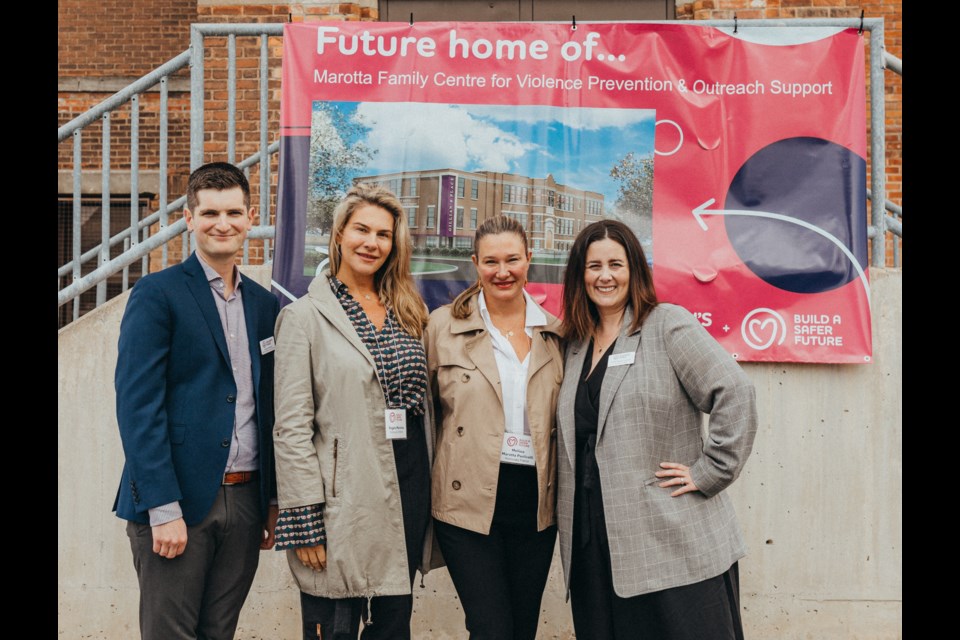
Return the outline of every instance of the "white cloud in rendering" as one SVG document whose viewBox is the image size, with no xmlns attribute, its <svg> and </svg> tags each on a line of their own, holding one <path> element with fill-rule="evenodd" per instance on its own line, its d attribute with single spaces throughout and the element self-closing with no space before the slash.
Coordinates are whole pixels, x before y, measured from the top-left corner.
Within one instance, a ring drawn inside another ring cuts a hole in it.
<svg viewBox="0 0 960 640">
<path fill-rule="evenodd" d="M 480 105 L 461 105 L 463 109 L 474 116 L 488 120 L 533 123 L 558 122 L 571 129 L 594 131 L 608 127 L 624 128 L 655 119 L 655 110 L 635 109 L 568 108 L 540 105 L 511 106 L 508 110 L 500 106 Z"/>
<path fill-rule="evenodd" d="M 524 141 L 514 134 L 499 128 L 495 124 L 459 105 L 416 103 L 379 103 L 365 102 L 358 105 L 355 116 L 369 129 L 365 140 L 379 150 L 372 163 L 378 167 L 388 169 L 404 166 L 429 167 L 434 168 L 479 166 L 487 170 L 508 172 L 513 170 L 515 162 L 529 152 L 538 149 L 537 145 Z"/>
</svg>

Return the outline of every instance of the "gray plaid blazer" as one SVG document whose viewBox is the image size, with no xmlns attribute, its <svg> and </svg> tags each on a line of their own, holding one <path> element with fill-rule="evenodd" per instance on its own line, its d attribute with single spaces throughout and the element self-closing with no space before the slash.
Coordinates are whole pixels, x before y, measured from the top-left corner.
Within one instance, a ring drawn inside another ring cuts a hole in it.
<svg viewBox="0 0 960 640">
<path fill-rule="evenodd" d="M 626 333 L 633 316 L 629 308 L 613 354 L 635 352 L 633 364 L 608 367 L 601 389 L 596 457 L 600 474 L 614 588 L 619 597 L 628 597 L 693 583 L 719 575 L 747 553 L 733 508 L 723 490 L 736 479 L 751 450 L 757 424 L 754 387 L 738 365 L 683 307 L 662 303 L 653 310 L 637 332 Z M 565 373 L 558 404 L 558 521 L 562 562 L 569 590 L 572 544 L 575 480 L 575 445 L 574 406 L 579 376 L 590 346 L 581 343 L 567 346 Z M 669 497 L 674 488 L 660 488 L 655 473 L 663 461 L 683 463 L 691 467 L 691 476 L 700 491 Z M 709 414 L 709 424 L 704 438 L 701 412 Z"/>
</svg>

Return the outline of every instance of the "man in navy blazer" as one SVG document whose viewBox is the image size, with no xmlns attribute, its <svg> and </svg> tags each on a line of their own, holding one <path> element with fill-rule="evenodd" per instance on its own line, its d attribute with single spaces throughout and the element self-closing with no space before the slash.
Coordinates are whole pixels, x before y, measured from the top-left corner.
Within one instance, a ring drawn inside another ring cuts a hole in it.
<svg viewBox="0 0 960 640">
<path fill-rule="evenodd" d="M 114 509 L 126 524 L 141 591 L 140 626 L 143 639 L 233 638 L 241 608 L 256 573 L 260 549 L 271 549 L 277 510 L 272 437 L 273 420 L 273 332 L 278 309 L 276 297 L 252 280 L 242 278 L 234 262 L 255 217 L 247 181 L 241 170 L 227 163 L 210 163 L 190 174 L 184 215 L 198 250 L 182 263 L 141 279 L 133 289 L 122 320 L 115 380 L 118 424 L 126 458 Z"/>
</svg>

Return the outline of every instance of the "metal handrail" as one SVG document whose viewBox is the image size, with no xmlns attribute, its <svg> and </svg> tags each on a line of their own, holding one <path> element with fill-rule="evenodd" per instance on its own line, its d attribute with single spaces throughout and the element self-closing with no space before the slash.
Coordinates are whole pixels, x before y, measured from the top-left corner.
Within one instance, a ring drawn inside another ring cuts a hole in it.
<svg viewBox="0 0 960 640">
<path fill-rule="evenodd" d="M 892 71 L 898 75 L 902 76 L 902 60 L 886 51 L 884 53 L 884 60 L 886 68 Z"/>
<path fill-rule="evenodd" d="M 182 196 L 168 205 L 165 210 L 158 210 L 139 221 L 138 226 L 138 232 L 159 222 L 162 213 L 170 214 L 181 209 L 186 204 L 186 196 Z M 130 236 L 131 229 L 127 227 L 110 238 L 109 247 L 113 247 L 121 243 Z M 260 152 L 249 156 L 236 165 L 241 169 L 252 167 L 260 162 Z M 102 246 L 98 244 L 81 255 L 80 264 L 84 264 L 99 254 Z M 58 268 L 58 277 L 63 277 L 70 274 L 74 266 L 74 261 L 72 260 Z M 279 141 L 275 141 L 267 149 L 267 155 L 271 156 L 279 151 Z M 259 235 L 249 237 L 268 237 Z M 274 239 L 271 235 L 268 239 Z"/>
<path fill-rule="evenodd" d="M 886 216 L 886 222 L 887 230 L 897 236 L 902 238 L 902 223 L 898 220 L 890 216 Z"/>
<path fill-rule="evenodd" d="M 886 199 L 884 205 L 885 209 L 896 216 L 902 217 L 902 207 L 888 199 Z M 866 195 L 868 199 L 872 199 L 872 193 L 868 188 Z"/>
<path fill-rule="evenodd" d="M 135 95 L 142 93 L 156 85 L 164 77 L 171 75 L 177 71 L 188 66 L 191 58 L 191 51 L 188 49 L 178 55 L 132 83 L 64 125 L 58 128 L 58 143 L 63 141 L 74 132 L 90 124 L 109 112 L 115 110 L 126 103 Z"/>
<path fill-rule="evenodd" d="M 169 214 L 178 210 L 186 203 L 186 196 L 183 196 L 168 205 L 164 211 L 158 210 L 138 222 L 138 232 L 159 222 L 162 212 Z M 115 235 L 111 237 L 108 246 L 111 248 L 121 243 L 130 236 L 131 229 L 127 227 Z M 96 246 L 83 253 L 80 258 L 80 264 L 84 264 L 98 255 L 101 249 L 101 245 L 97 244 Z M 74 261 L 72 260 L 58 268 L 58 277 L 63 277 L 70 274 L 74 266 Z"/>
<path fill-rule="evenodd" d="M 139 243 L 67 287 L 61 291 L 58 297 L 58 306 L 96 285 L 100 280 L 107 278 L 147 254 L 153 249 L 176 237 L 187 229 L 185 222 L 181 219 L 162 232 L 154 235 L 148 241 Z M 261 225 L 253 228 L 247 236 L 252 239 L 274 239 L 275 227 L 271 225 Z M 251 167 L 260 163 L 260 152 L 247 157 L 237 165 L 240 170 Z M 63 293 L 72 291 L 78 282 L 86 282 L 90 277 L 100 273 L 105 274 L 100 278 L 95 279 L 71 295 L 64 301 L 62 297 Z M 140 230 L 157 222 L 161 214 L 160 210 L 141 220 Z M 166 207 L 166 213 L 170 213 L 183 207 L 186 202 L 186 196 L 182 196 Z M 130 233 L 131 229 L 127 228 L 109 239 L 111 247 L 123 241 Z M 81 264 L 100 253 L 100 244 L 82 254 Z M 69 275 L 73 268 L 73 260 L 58 269 L 58 277 Z M 275 141 L 266 149 L 269 157 L 279 151 L 279 141 Z M 166 240 L 157 245 L 150 242 L 157 238 L 168 236 Z M 142 250 L 143 245 L 150 243 L 151 250 Z M 174 227 L 178 227 L 176 233 L 166 233 Z M 123 260 L 129 254 L 130 260 Z M 109 270 L 112 265 L 115 269 Z"/>
<path fill-rule="evenodd" d="M 186 220 L 182 218 L 161 231 L 135 246 L 64 288 L 58 292 L 58 308 L 112 275 L 147 255 L 153 250 L 160 247 L 187 230 Z"/>
</svg>

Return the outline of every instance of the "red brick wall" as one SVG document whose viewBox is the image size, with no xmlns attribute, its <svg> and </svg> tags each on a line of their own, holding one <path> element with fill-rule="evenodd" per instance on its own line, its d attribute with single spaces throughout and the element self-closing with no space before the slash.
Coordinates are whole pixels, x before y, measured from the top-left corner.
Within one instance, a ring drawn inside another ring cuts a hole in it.
<svg viewBox="0 0 960 640">
<path fill-rule="evenodd" d="M 189 47 L 189 25 L 197 19 L 197 0 L 151 0 L 147 2 L 124 0 L 58 0 L 58 69 L 60 77 L 121 76 L 141 76 Z"/>
</svg>

